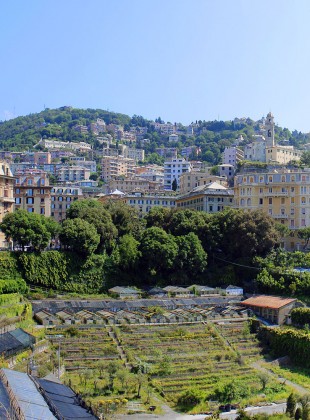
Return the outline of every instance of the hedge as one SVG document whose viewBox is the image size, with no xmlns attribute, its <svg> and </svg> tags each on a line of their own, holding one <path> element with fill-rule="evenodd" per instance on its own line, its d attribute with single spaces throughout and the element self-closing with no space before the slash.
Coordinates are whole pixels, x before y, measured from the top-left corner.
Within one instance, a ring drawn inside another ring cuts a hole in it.
<svg viewBox="0 0 310 420">
<path fill-rule="evenodd" d="M 262 327 L 260 331 L 260 336 L 267 345 L 269 345 L 276 357 L 289 356 L 295 364 L 305 367 L 310 367 L 310 334 L 305 331 L 298 330 L 291 328 L 285 329 L 278 327 L 279 328 Z"/>
<path fill-rule="evenodd" d="M 310 326 L 310 308 L 300 307 L 301 308 L 296 308 L 291 311 L 291 315 L 292 323 L 295 325 L 302 326 L 306 324 L 309 324 Z"/>
</svg>

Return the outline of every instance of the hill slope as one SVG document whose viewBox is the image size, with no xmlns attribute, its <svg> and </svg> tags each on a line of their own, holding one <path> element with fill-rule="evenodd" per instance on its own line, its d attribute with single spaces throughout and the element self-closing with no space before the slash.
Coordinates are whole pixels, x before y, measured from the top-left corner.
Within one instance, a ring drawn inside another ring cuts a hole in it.
<svg viewBox="0 0 310 420">
<path fill-rule="evenodd" d="M 56 109 L 46 109 L 42 112 L 19 117 L 5 122 L 0 122 L 0 150 L 25 151 L 31 148 L 42 138 L 56 139 L 66 141 L 85 141 L 92 144 L 95 149 L 101 147 L 91 132 L 84 134 L 79 133 L 72 128 L 78 124 L 88 126 L 98 118 L 102 119 L 108 124 L 115 124 L 124 126 L 127 131 L 132 126 L 148 126 L 148 133 L 144 136 L 150 139 L 150 143 L 145 146 L 147 156 L 154 152 L 156 148 L 167 144 L 167 136 L 161 135 L 155 131 L 151 121 L 135 115 L 131 117 L 127 115 L 98 109 L 77 109 L 70 107 L 63 107 Z M 244 144 L 252 141 L 252 136 L 260 130 L 262 121 L 254 121 L 248 118 L 231 121 L 197 121 L 195 131 L 192 136 L 186 135 L 185 126 L 179 137 L 179 142 L 172 145 L 180 148 L 184 146 L 198 146 L 202 150 L 198 158 L 212 165 L 220 162 L 221 154 L 226 146 L 231 145 L 241 133 L 244 138 Z M 275 131 L 277 142 L 293 145 L 298 148 L 309 141 L 309 134 L 305 134 L 295 131 L 291 132 L 287 129 L 277 126 Z"/>
</svg>

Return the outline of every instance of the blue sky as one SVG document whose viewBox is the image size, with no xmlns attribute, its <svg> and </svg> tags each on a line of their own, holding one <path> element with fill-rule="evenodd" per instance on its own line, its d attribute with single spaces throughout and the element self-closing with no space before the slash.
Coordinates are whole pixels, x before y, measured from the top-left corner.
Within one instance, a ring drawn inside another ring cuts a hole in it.
<svg viewBox="0 0 310 420">
<path fill-rule="evenodd" d="M 165 121 L 188 123 L 197 119 L 208 120 L 221 119 L 225 120 L 246 116 L 257 120 L 271 110 L 278 125 L 310 133 L 310 2 L 306 0 L 56 0 L 3 0 L 1 4 L 0 29 L 1 65 L 0 120 L 41 111 L 45 106 L 51 108 L 67 105 L 82 108 L 100 108 L 131 115 L 137 114 L 153 120 L 160 115 Z"/>
</svg>

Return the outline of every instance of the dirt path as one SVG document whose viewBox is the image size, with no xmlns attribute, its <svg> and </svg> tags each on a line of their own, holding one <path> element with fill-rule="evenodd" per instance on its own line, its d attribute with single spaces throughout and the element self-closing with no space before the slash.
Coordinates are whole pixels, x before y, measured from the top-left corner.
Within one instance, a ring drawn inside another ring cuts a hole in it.
<svg viewBox="0 0 310 420">
<path fill-rule="evenodd" d="M 267 374 L 272 376 L 275 380 L 281 383 L 285 383 L 287 385 L 291 387 L 300 395 L 309 394 L 309 390 L 300 385 L 293 382 L 275 373 L 271 370 L 262 366 L 261 367 L 261 362 L 257 361 L 251 364 L 251 366 L 260 371 Z"/>
</svg>

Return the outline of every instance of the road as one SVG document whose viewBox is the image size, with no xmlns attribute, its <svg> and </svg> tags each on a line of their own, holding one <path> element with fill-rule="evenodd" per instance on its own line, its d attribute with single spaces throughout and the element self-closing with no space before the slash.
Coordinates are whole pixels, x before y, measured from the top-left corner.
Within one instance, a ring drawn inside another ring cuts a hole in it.
<svg viewBox="0 0 310 420">
<path fill-rule="evenodd" d="M 177 413 L 167 406 L 163 407 L 165 413 L 163 415 L 145 414 L 135 414 L 134 417 L 135 420 L 149 420 L 153 419 L 168 420 L 203 420 L 207 417 L 205 414 L 191 415 Z M 248 407 L 244 410 L 248 413 L 252 415 L 259 414 L 267 414 L 269 415 L 277 413 L 284 413 L 286 409 L 286 403 L 276 404 L 272 404 L 260 407 Z M 237 411 L 233 410 L 230 412 L 220 414 L 220 418 L 230 420 L 234 420 L 237 416 Z M 120 415 L 116 418 L 119 420 L 133 420 L 133 415 Z"/>
</svg>

